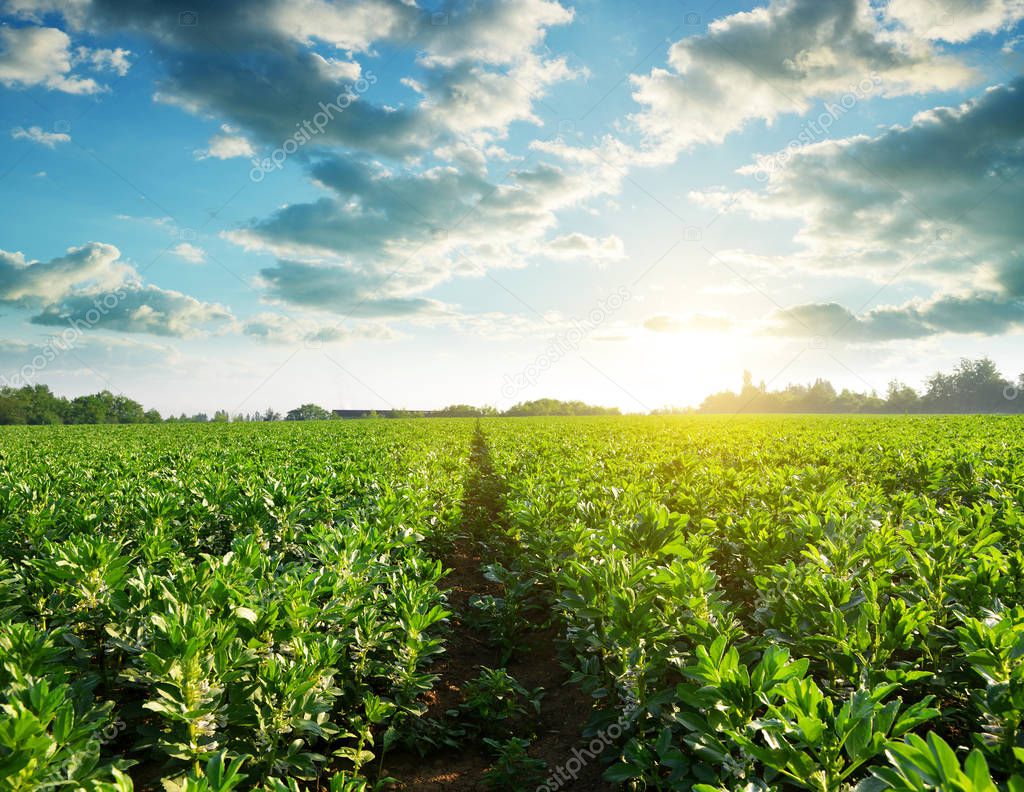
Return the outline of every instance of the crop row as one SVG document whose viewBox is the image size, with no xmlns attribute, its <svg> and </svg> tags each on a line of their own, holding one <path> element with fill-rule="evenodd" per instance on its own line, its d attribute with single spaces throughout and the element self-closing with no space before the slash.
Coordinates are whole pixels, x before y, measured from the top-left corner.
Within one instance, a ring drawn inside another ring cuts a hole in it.
<svg viewBox="0 0 1024 792">
<path fill-rule="evenodd" d="M 314 781 L 338 790 L 361 790 L 385 751 L 404 738 L 434 680 L 428 666 L 442 648 L 437 625 L 449 615 L 437 585 L 443 569 L 427 552 L 426 533 L 439 538 L 457 521 L 468 426 L 443 422 L 426 438 L 406 425 L 358 428 L 341 425 L 300 426 L 68 428 L 9 430 L 0 457 L 0 761 L 0 789 L 132 789 L 133 782 L 182 790 L 289 789 Z"/>
<path fill-rule="evenodd" d="M 1024 790 L 1024 464 L 1024 427 L 1018 419 L 980 418 L 878 419 L 794 418 L 538 421 L 526 432 L 520 424 L 490 422 L 487 435 L 495 471 L 505 487 L 502 534 L 490 543 L 519 580 L 535 581 L 525 598 L 544 604 L 564 632 L 564 662 L 597 705 L 590 733 L 624 722 L 626 735 L 607 756 L 606 779 L 639 789 L 689 790 L 844 789 Z"/>
</svg>

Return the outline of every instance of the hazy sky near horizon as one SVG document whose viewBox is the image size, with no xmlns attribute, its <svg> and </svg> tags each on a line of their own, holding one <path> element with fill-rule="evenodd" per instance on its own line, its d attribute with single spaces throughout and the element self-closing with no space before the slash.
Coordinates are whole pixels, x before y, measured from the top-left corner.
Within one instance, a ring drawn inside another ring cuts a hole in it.
<svg viewBox="0 0 1024 792">
<path fill-rule="evenodd" d="M 697 403 L 710 391 L 738 386 L 744 368 L 774 387 L 824 376 L 840 387 L 882 391 L 893 377 L 914 384 L 963 357 L 988 355 L 1013 379 L 1024 370 L 1024 101 L 1024 0 L 804 0 L 617 3 L 608 0 L 426 3 L 295 0 L 169 3 L 141 0 L 0 0 L 0 373 L 8 383 L 41 382 L 66 396 L 108 388 L 166 412 L 282 410 L 310 400 L 328 407 L 437 407 L 454 401 L 503 406 L 541 396 L 582 399 L 631 411 Z"/>
</svg>

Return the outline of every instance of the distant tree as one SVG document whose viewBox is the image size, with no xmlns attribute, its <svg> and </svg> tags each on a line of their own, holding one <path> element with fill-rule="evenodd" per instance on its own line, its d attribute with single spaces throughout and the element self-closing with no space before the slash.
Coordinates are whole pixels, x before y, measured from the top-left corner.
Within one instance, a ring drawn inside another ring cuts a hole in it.
<svg viewBox="0 0 1024 792">
<path fill-rule="evenodd" d="M 800 402 L 803 411 L 811 413 L 821 413 L 834 411 L 837 394 L 833 385 L 827 380 L 819 378 L 809 387 Z"/>
<path fill-rule="evenodd" d="M 53 394 L 48 386 L 42 384 L 33 386 L 26 386 L 19 391 L 19 398 L 25 410 L 27 423 L 36 425 L 43 424 L 57 424 L 65 422 L 68 404 L 66 400 L 58 397 Z"/>
<path fill-rule="evenodd" d="M 259 416 L 259 420 L 266 422 L 278 421 L 281 420 L 281 415 L 269 407 Z"/>
<path fill-rule="evenodd" d="M 1024 412 L 1024 373 L 1020 376 L 1016 387 L 1003 377 L 989 358 L 976 360 L 962 359 L 952 373 L 937 372 L 927 380 L 927 390 L 921 396 L 911 387 L 897 380 L 890 382 L 884 400 L 876 392 L 858 393 L 846 390 L 838 395 L 830 382 L 820 379 L 809 385 L 791 384 L 778 391 L 767 392 L 764 387 L 752 388 L 752 376 L 744 372 L 741 394 L 725 391 L 707 396 L 698 411 L 706 413 L 769 412 L 838 412 L 842 413 L 973 412 L 981 413 Z"/>
<path fill-rule="evenodd" d="M 217 423 L 230 422 L 230 416 L 226 410 L 217 410 L 214 414 L 212 421 Z"/>
<path fill-rule="evenodd" d="M 114 395 L 106 390 L 95 394 L 79 396 L 72 400 L 69 412 L 70 423 L 83 424 L 94 424 L 115 423 L 113 412 Z"/>
<path fill-rule="evenodd" d="M 0 393 L 0 425 L 27 424 L 27 413 L 22 403 L 14 396 L 4 393 Z"/>
<path fill-rule="evenodd" d="M 144 423 L 160 423 L 162 419 L 160 413 L 155 409 L 151 409 L 146 411 L 144 415 Z"/>
<path fill-rule="evenodd" d="M 109 414 L 112 423 L 128 424 L 131 423 L 141 423 L 146 422 L 146 413 L 142 405 L 135 401 L 123 396 L 118 395 L 113 397 L 110 402 Z"/>
<path fill-rule="evenodd" d="M 1002 412 L 1011 411 L 1004 393 L 1011 383 L 1003 378 L 990 358 L 976 360 L 962 359 L 952 374 L 935 373 L 928 381 L 928 389 L 923 400 L 930 411 L 943 412 Z"/>
<path fill-rule="evenodd" d="M 308 403 L 300 406 L 289 411 L 284 420 L 295 421 L 318 420 L 327 420 L 332 417 L 332 413 L 318 405 L 312 403 Z"/>
<path fill-rule="evenodd" d="M 552 399 L 539 399 L 517 404 L 505 411 L 503 415 L 511 417 L 540 416 L 573 416 L 596 415 L 620 415 L 618 408 L 610 408 L 588 405 L 581 401 L 563 401 Z"/>
<path fill-rule="evenodd" d="M 918 408 L 920 399 L 916 391 L 901 381 L 893 380 L 888 385 L 885 405 L 888 412 L 902 413 L 913 412 Z"/>
<path fill-rule="evenodd" d="M 487 406 L 483 407 L 477 407 L 466 404 L 453 404 L 435 412 L 434 415 L 441 417 L 479 417 L 498 414 L 495 408 Z"/>
</svg>

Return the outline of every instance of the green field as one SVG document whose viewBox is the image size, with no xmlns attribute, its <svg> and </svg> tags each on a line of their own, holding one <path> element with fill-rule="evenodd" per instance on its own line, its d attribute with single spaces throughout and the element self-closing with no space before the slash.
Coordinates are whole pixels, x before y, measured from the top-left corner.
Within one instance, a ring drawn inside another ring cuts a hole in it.
<svg viewBox="0 0 1024 792">
<path fill-rule="evenodd" d="M 837 790 L 1024 790 L 1024 417 L 793 417 L 358 420 L 268 424 L 4 427 L 0 440 L 0 790 L 460 789 Z"/>
</svg>

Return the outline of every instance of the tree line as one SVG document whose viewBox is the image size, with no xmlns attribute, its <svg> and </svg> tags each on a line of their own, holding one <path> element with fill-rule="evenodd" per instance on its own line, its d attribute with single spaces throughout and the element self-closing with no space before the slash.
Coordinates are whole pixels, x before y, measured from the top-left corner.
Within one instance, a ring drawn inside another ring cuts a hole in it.
<svg viewBox="0 0 1024 792">
<path fill-rule="evenodd" d="M 106 391 L 69 399 L 54 395 L 46 385 L 28 385 L 18 389 L 8 387 L 0 388 L 0 424 L 114 424 L 159 423 L 162 419 L 156 410 L 145 410 L 141 404 L 129 398 Z"/>
<path fill-rule="evenodd" d="M 211 415 L 201 412 L 190 415 L 184 413 L 163 418 L 156 409 L 147 410 L 139 403 L 127 397 L 106 391 L 70 399 L 55 395 L 48 386 L 39 384 L 16 388 L 0 387 L 0 425 L 25 424 L 100 424 L 257 422 L 327 420 L 342 417 L 314 403 L 303 404 L 282 415 L 271 407 L 260 412 L 229 414 L 228 410 L 217 410 Z M 440 410 L 424 411 L 407 410 L 363 411 L 347 411 L 366 418 L 457 417 L 569 415 L 618 415 L 620 410 L 589 405 L 581 401 L 561 401 L 550 398 L 520 403 L 502 412 L 491 406 L 479 407 L 463 404 L 452 404 Z"/>
<path fill-rule="evenodd" d="M 745 371 L 740 392 L 724 391 L 707 396 L 698 408 L 668 408 L 652 412 L 657 413 L 1024 413 L 1024 372 L 1014 381 L 1005 378 L 989 358 L 963 359 L 951 373 L 938 372 L 927 379 L 922 393 L 900 381 L 891 381 L 884 396 L 873 392 L 837 391 L 829 381 L 821 378 L 808 385 L 791 384 L 780 390 L 768 390 L 764 383 L 755 386 L 751 373 Z M 314 403 L 303 404 L 282 415 L 271 408 L 261 412 L 231 415 L 225 410 L 162 418 L 159 412 L 124 396 L 105 391 L 70 399 L 53 394 L 47 385 L 30 385 L 20 388 L 0 387 L 0 424 L 124 424 L 174 422 L 249 422 L 325 420 L 342 417 Z M 540 399 L 521 402 L 501 412 L 496 407 L 453 404 L 439 410 L 340 411 L 351 417 L 380 418 L 428 417 L 507 417 L 620 415 L 619 409 L 591 405 L 578 401 Z"/>
<path fill-rule="evenodd" d="M 937 372 L 927 379 L 924 390 L 920 392 L 898 380 L 891 381 L 884 396 L 872 392 L 857 392 L 846 389 L 838 392 L 828 380 L 818 379 L 810 385 L 791 384 L 780 390 L 769 391 L 764 384 L 754 385 L 750 373 L 745 371 L 741 392 L 725 391 L 708 396 L 696 411 L 703 413 L 1014 413 L 1024 413 L 1024 373 L 1015 382 L 1005 378 L 988 357 L 976 360 L 962 359 L 951 373 Z"/>
</svg>

